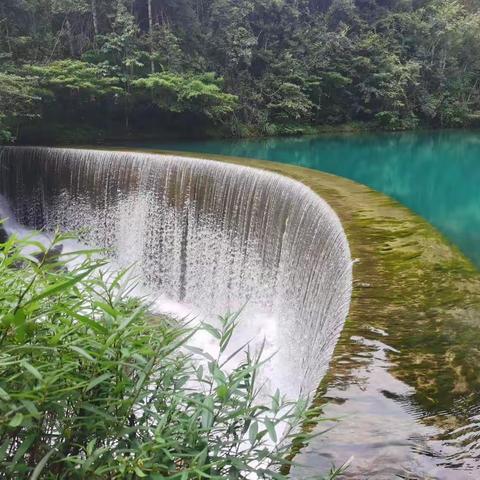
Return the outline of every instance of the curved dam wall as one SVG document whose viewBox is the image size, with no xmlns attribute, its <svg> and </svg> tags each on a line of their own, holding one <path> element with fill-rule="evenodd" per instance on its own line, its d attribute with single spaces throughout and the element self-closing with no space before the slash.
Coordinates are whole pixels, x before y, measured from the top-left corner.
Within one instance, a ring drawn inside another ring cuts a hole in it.
<svg viewBox="0 0 480 480">
<path fill-rule="evenodd" d="M 192 306 L 199 311 L 210 314 L 221 314 L 238 310 L 246 304 L 243 316 L 252 315 L 260 333 L 265 317 L 274 318 L 275 332 L 268 331 L 266 341 L 273 341 L 284 376 L 304 391 L 312 391 L 324 374 L 348 312 L 352 285 L 351 258 L 348 242 L 338 217 L 325 201 L 301 183 L 277 174 L 238 165 L 175 156 L 88 150 L 6 147 L 0 151 L 0 191 L 19 223 L 37 229 L 83 230 L 83 240 L 90 245 L 110 248 L 114 259 L 122 265 L 136 264 L 148 288 L 176 302 Z"/>
</svg>

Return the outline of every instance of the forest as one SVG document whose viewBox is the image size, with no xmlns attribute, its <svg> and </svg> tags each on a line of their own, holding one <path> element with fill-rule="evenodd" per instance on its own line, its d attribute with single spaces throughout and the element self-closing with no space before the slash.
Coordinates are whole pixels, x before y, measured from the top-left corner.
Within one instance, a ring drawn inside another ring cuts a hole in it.
<svg viewBox="0 0 480 480">
<path fill-rule="evenodd" d="M 0 138 L 2 143 L 69 143 L 98 142 L 118 138 L 144 138 L 276 135 L 309 133 L 328 128 L 376 129 L 455 128 L 480 124 L 480 2 L 476 0 L 10 0 L 0 0 Z"/>
</svg>

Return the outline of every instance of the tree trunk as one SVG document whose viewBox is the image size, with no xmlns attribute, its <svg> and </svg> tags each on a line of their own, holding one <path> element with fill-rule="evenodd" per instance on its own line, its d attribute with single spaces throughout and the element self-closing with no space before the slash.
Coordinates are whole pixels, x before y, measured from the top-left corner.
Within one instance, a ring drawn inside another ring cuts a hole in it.
<svg viewBox="0 0 480 480">
<path fill-rule="evenodd" d="M 147 0 L 148 10 L 148 16 L 149 32 L 150 40 L 149 38 L 150 46 L 150 51 L 151 57 L 150 61 L 151 65 L 151 73 L 155 73 L 155 66 L 153 56 L 153 15 L 152 4 L 152 0 Z"/>
<path fill-rule="evenodd" d="M 70 20 L 69 22 L 68 17 L 65 23 L 65 25 L 68 43 L 71 57 L 74 58 L 75 56 L 75 52 L 73 36 Z"/>
<path fill-rule="evenodd" d="M 97 7 L 96 0 L 91 0 L 91 5 L 92 17 L 94 32 L 94 43 L 96 44 L 97 37 L 99 32 L 98 25 L 98 20 Z"/>
<path fill-rule="evenodd" d="M 1 13 L 2 17 L 0 17 L 6 20 L 4 21 L 5 27 L 5 35 L 9 53 L 11 54 L 12 53 L 12 49 L 11 45 L 10 38 L 8 23 L 7 17 L 5 11 L 4 6 L 3 4 L 0 8 L 1 8 Z"/>
</svg>

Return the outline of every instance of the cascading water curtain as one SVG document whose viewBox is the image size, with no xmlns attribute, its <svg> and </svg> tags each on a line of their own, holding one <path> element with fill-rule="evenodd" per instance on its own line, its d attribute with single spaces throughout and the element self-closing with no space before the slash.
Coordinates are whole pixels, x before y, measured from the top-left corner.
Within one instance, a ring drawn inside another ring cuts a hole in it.
<svg viewBox="0 0 480 480">
<path fill-rule="evenodd" d="M 303 184 L 277 174 L 233 164 L 173 156 L 105 151 L 19 147 L 7 147 L 0 151 L 0 194 L 6 199 L 18 222 L 29 227 L 83 231 L 83 240 L 88 244 L 111 249 L 113 257 L 121 266 L 136 263 L 146 284 L 168 298 L 194 307 L 205 314 L 221 314 L 234 311 L 247 304 L 243 316 L 254 318 L 259 331 L 265 318 L 275 318 L 275 332 L 267 331 L 278 353 L 275 360 L 281 367 L 284 383 L 307 392 L 315 388 L 325 371 L 348 312 L 352 283 L 351 258 L 348 243 L 339 219 L 327 203 Z"/>
</svg>

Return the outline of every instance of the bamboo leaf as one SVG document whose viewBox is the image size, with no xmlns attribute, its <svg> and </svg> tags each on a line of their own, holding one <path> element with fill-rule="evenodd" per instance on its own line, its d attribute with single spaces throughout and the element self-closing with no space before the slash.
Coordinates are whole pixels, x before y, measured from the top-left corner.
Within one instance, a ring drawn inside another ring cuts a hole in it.
<svg viewBox="0 0 480 480">
<path fill-rule="evenodd" d="M 39 294 L 34 296 L 24 304 L 24 307 L 40 300 L 44 298 L 49 297 L 61 291 L 66 290 L 78 283 L 82 280 L 94 270 L 97 266 L 92 266 L 82 273 L 77 275 L 70 279 L 66 281 L 61 281 L 47 288 Z"/>
<path fill-rule="evenodd" d="M 30 373 L 36 378 L 39 380 L 42 380 L 43 378 L 42 374 L 40 373 L 38 369 L 25 360 L 22 361 L 22 366 Z"/>
<path fill-rule="evenodd" d="M 21 413 L 19 412 L 18 411 L 10 421 L 9 424 L 10 427 L 17 427 L 21 425 L 24 419 L 24 415 Z"/>
<path fill-rule="evenodd" d="M 49 459 L 53 454 L 55 451 L 55 449 L 52 449 L 42 458 L 35 468 L 31 475 L 30 480 L 37 480 L 45 467 Z"/>
<path fill-rule="evenodd" d="M 106 373 L 102 375 L 99 375 L 101 376 L 95 378 L 90 381 L 85 390 L 87 392 L 99 384 L 108 379 L 112 377 L 111 373 Z"/>
<path fill-rule="evenodd" d="M 269 435 L 272 441 L 275 442 L 277 441 L 277 436 L 275 426 L 271 420 L 269 419 L 265 419 L 265 425 Z"/>
<path fill-rule="evenodd" d="M 5 401 L 9 401 L 11 397 L 10 396 L 4 389 L 0 387 L 0 398 Z"/>
<path fill-rule="evenodd" d="M 253 421 L 250 426 L 249 431 L 249 439 L 250 443 L 252 446 L 255 445 L 257 439 L 258 429 L 258 422 L 254 421 Z"/>
<path fill-rule="evenodd" d="M 63 308 L 63 311 L 85 325 L 98 333 L 106 333 L 108 332 L 107 328 L 102 325 L 98 322 L 84 315 L 79 314 L 67 308 Z"/>
<path fill-rule="evenodd" d="M 89 360 L 94 362 L 96 361 L 90 354 L 80 347 L 76 346 L 69 346 L 70 349 L 78 353 L 83 357 Z"/>
<path fill-rule="evenodd" d="M 203 403 L 201 421 L 203 429 L 207 429 L 211 428 L 213 421 L 213 399 L 210 397 L 206 397 Z"/>
</svg>

